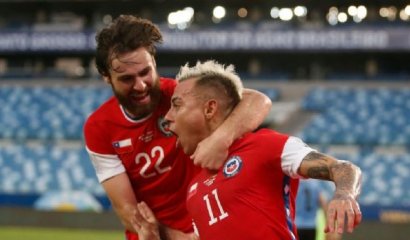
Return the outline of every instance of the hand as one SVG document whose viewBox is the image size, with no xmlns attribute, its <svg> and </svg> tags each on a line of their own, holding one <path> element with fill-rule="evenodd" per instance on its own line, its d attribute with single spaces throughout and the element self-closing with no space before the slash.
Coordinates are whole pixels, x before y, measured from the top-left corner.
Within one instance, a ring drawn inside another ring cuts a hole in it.
<svg viewBox="0 0 410 240">
<path fill-rule="evenodd" d="M 139 220 L 139 228 L 136 229 L 140 240 L 160 240 L 159 228 L 158 225 L 159 225 L 155 217 L 155 216 L 151 210 L 147 205 L 145 202 L 139 202 L 137 206 L 141 217 Z"/>
<path fill-rule="evenodd" d="M 332 233 L 336 232 L 341 235 L 344 231 L 345 227 L 349 233 L 353 232 L 353 229 L 360 223 L 362 219 L 362 215 L 358 203 L 355 199 L 351 194 L 343 193 L 335 193 L 334 197 L 329 203 L 327 208 L 325 233 L 329 232 Z"/>
<path fill-rule="evenodd" d="M 185 233 L 181 231 L 174 229 L 170 228 L 166 228 L 165 231 L 166 239 L 169 240 L 199 240 L 199 238 L 193 233 Z"/>
<path fill-rule="evenodd" d="M 215 170 L 221 167 L 225 161 L 228 155 L 228 150 L 230 145 L 231 144 L 227 142 L 226 138 L 217 134 L 217 130 L 215 132 L 203 140 L 198 144 L 196 149 L 194 153 L 190 156 L 193 160 L 194 164 L 199 166 L 203 168 L 207 168 L 211 170 Z"/>
</svg>

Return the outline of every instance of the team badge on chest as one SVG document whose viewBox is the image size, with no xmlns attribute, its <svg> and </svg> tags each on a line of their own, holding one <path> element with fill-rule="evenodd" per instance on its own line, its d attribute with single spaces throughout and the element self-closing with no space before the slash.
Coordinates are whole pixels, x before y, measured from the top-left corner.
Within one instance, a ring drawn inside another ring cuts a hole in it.
<svg viewBox="0 0 410 240">
<path fill-rule="evenodd" d="M 173 135 L 171 131 L 169 129 L 169 125 L 168 121 L 165 120 L 163 116 L 159 117 L 158 122 L 158 126 L 161 132 L 167 137 L 169 137 Z"/>
<path fill-rule="evenodd" d="M 232 177 L 239 173 L 240 169 L 241 170 L 243 162 L 239 156 L 233 156 L 226 162 L 223 168 L 223 173 L 225 177 Z"/>
</svg>

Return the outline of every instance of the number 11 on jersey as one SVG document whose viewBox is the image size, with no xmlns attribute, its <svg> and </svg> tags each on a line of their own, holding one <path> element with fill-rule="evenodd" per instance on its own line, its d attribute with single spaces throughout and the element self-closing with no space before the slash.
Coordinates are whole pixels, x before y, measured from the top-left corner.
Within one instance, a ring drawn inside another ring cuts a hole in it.
<svg viewBox="0 0 410 240">
<path fill-rule="evenodd" d="M 214 216 L 211 204 L 211 201 L 208 193 L 203 198 L 206 204 L 210 219 L 209 224 L 210 225 L 211 225 L 215 224 L 218 220 L 219 217 L 219 220 L 223 220 L 225 218 L 229 216 L 229 214 L 224 210 L 220 201 L 218 195 L 217 189 L 214 189 L 212 192 L 211 198 L 213 194 L 213 196 L 218 207 L 220 215 L 217 217 Z"/>
</svg>

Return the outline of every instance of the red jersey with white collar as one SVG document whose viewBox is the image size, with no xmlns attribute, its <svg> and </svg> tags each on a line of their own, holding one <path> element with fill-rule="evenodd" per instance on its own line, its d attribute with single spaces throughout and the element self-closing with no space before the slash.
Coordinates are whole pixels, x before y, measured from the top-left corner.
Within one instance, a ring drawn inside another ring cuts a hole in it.
<svg viewBox="0 0 410 240">
<path fill-rule="evenodd" d="M 297 138 L 278 133 L 271 130 L 263 129 L 255 133 L 251 133 L 238 140 L 231 146 L 229 156 L 223 167 L 216 172 L 211 172 L 205 169 L 200 172 L 191 182 L 187 195 L 187 206 L 195 224 L 197 233 L 201 240 L 251 240 L 255 239 L 287 240 L 296 239 L 297 234 L 294 222 L 295 212 L 295 201 L 298 185 L 297 170 L 304 157 L 313 150 Z"/>
<path fill-rule="evenodd" d="M 192 232 L 192 221 L 188 214 L 184 203 L 188 184 L 197 171 L 192 162 L 183 152 L 180 147 L 176 148 L 176 139 L 164 124 L 164 117 L 170 107 L 170 100 L 176 85 L 175 80 L 162 78 L 160 80 L 161 96 L 160 103 L 153 113 L 143 119 L 135 120 L 129 118 L 115 97 L 112 97 L 97 109 L 86 121 L 84 128 L 86 147 L 96 171 L 98 179 L 101 182 L 113 176 L 126 172 L 129 178 L 138 201 L 145 201 L 153 211 L 160 222 L 170 227 L 186 232 Z M 128 239 L 138 239 L 137 235 L 127 232 Z"/>
</svg>

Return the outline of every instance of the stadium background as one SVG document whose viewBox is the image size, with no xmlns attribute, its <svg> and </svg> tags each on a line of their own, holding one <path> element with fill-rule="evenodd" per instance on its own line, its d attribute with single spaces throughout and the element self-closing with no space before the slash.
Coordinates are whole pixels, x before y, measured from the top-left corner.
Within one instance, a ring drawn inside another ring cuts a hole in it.
<svg viewBox="0 0 410 240">
<path fill-rule="evenodd" d="M 120 230 L 120 226 L 96 178 L 83 146 L 82 125 L 86 116 L 111 94 L 110 88 L 102 83 L 95 69 L 93 56 L 95 32 L 120 14 L 135 14 L 152 20 L 160 27 L 164 35 L 164 43 L 158 50 L 157 63 L 160 75 L 173 77 L 181 65 L 211 58 L 226 64 L 234 63 L 246 86 L 264 91 L 274 101 L 273 110 L 263 125 L 297 136 L 326 153 L 355 162 L 363 171 L 363 190 L 360 199 L 365 222 L 353 234 L 345 235 L 344 239 L 407 239 L 410 232 L 410 109 L 410 4 L 405 1 L 340 1 L 336 3 L 319 1 L 278 1 L 256 0 L 206 1 L 184 1 L 147 0 L 131 1 L 83 0 L 73 1 L 53 0 L 43 1 L 20 0 L 0 2 L 0 226 L 32 226 Z M 329 192 L 332 187 L 324 183 L 323 188 Z"/>
</svg>

